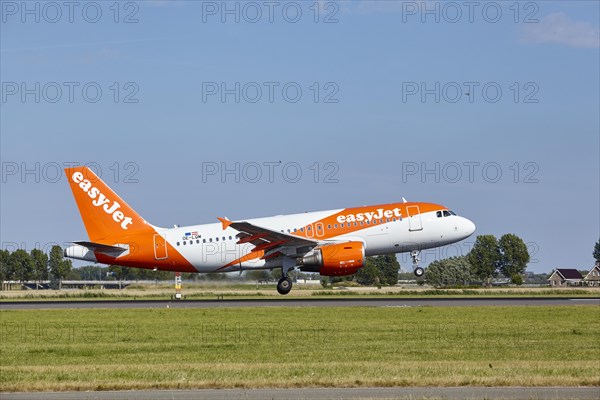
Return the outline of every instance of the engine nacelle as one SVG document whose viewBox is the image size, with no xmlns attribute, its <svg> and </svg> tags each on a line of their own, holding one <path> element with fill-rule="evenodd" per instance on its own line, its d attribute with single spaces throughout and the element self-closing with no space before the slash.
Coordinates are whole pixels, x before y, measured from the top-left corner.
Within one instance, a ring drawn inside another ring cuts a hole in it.
<svg viewBox="0 0 600 400">
<path fill-rule="evenodd" d="M 322 276 L 333 276 L 350 275 L 355 273 L 364 266 L 365 260 L 365 254 L 363 242 L 347 242 L 345 243 L 340 243 L 325 245 L 315 248 L 301 259 L 301 269 L 305 271 L 319 272 Z"/>
</svg>

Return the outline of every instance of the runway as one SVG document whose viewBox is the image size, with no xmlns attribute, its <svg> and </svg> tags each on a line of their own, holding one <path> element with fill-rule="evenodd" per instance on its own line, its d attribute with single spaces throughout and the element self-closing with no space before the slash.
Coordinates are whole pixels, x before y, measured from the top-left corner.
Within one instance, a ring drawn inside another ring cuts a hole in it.
<svg viewBox="0 0 600 400">
<path fill-rule="evenodd" d="M 0 302 L 0 310 L 53 309 L 65 309 L 108 308 L 112 309 L 125 308 L 216 308 L 239 307 L 423 307 L 427 306 L 436 307 L 475 306 L 549 306 L 572 305 L 600 305 L 600 298 L 570 298 L 502 297 L 484 298 L 455 297 L 451 298 L 366 298 L 306 299 L 297 298 L 265 299 L 237 299 L 203 300 L 150 300 L 54 301 L 30 301 Z"/>
<path fill-rule="evenodd" d="M 304 388 L 282 389 L 214 389 L 184 390 L 125 391 L 81 392 L 0 393 L 0 397 L 4 400 L 72 400 L 76 399 L 95 400 L 119 400 L 123 399 L 134 400 L 179 400 L 198 399 L 215 400 L 238 399 L 307 399 L 311 400 L 360 399 L 501 399 L 509 400 L 554 399 L 598 399 L 600 394 L 600 387 L 576 387 L 572 388 L 556 387 L 434 387 L 429 388 L 409 387 L 401 388 Z"/>
</svg>

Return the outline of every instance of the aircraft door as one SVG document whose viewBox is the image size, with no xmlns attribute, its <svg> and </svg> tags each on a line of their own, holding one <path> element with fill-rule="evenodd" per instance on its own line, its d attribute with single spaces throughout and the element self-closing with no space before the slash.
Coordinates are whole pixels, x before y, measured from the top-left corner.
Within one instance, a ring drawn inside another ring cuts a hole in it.
<svg viewBox="0 0 600 400">
<path fill-rule="evenodd" d="M 407 206 L 407 212 L 409 219 L 409 231 L 419 231 L 423 229 L 420 211 L 419 206 L 414 205 L 416 206 Z"/>
<path fill-rule="evenodd" d="M 159 234 L 155 234 L 154 237 L 154 250 L 155 258 L 156 260 L 160 260 L 168 258 L 167 249 L 167 243 L 165 237 Z"/>
</svg>

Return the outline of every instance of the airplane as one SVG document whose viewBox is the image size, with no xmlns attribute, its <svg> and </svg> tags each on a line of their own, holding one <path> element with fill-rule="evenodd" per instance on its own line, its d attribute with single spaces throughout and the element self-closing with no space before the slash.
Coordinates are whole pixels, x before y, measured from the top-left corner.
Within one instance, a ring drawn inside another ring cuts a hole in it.
<svg viewBox="0 0 600 400">
<path fill-rule="evenodd" d="M 99 178 L 91 169 L 82 166 L 64 169 L 89 238 L 89 241 L 74 241 L 72 246 L 65 249 L 65 257 L 113 265 L 170 271 L 204 273 L 281 269 L 282 276 L 277 285 L 277 291 L 284 296 L 293 289 L 289 272 L 297 268 L 302 271 L 316 272 L 324 276 L 338 276 L 354 274 L 366 264 L 366 257 L 394 253 L 411 252 L 414 273 L 418 278 L 424 274 L 424 269 L 418 266 L 421 251 L 457 242 L 469 237 L 475 230 L 474 223 L 441 205 L 422 202 L 403 202 L 232 221 L 221 216 L 216 223 L 182 227 L 164 228 L 152 225 L 137 213 Z"/>
</svg>

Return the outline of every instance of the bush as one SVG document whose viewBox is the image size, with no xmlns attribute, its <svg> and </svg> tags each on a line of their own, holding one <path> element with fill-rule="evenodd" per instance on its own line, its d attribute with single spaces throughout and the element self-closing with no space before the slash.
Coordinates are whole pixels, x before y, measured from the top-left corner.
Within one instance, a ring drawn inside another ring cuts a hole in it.
<svg viewBox="0 0 600 400">
<path fill-rule="evenodd" d="M 514 284 L 519 285 L 519 286 L 523 284 L 523 278 L 521 274 L 515 274 L 511 276 L 511 282 Z"/>
</svg>

